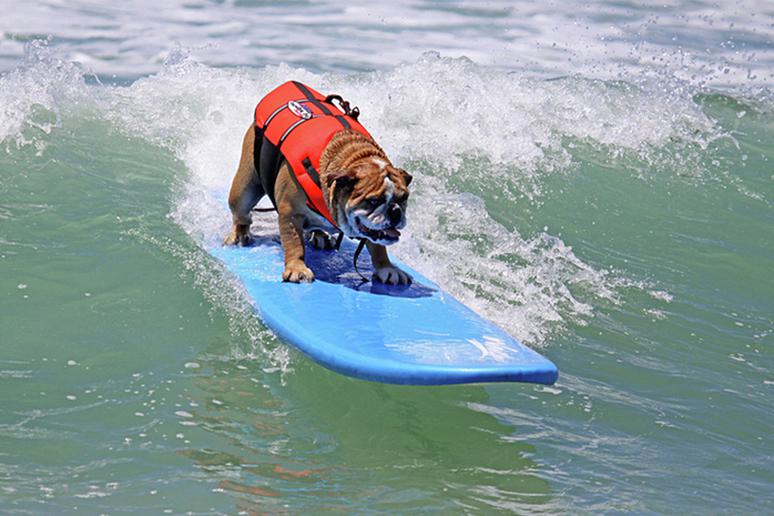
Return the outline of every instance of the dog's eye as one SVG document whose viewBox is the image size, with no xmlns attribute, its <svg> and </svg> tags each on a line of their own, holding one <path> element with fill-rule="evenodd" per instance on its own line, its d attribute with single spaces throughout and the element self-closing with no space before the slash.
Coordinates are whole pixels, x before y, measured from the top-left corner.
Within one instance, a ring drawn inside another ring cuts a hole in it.
<svg viewBox="0 0 774 516">
<path fill-rule="evenodd" d="M 366 202 L 370 207 L 374 208 L 378 206 L 383 203 L 383 198 L 381 197 L 377 197 L 375 198 L 368 198 L 367 197 Z"/>
</svg>

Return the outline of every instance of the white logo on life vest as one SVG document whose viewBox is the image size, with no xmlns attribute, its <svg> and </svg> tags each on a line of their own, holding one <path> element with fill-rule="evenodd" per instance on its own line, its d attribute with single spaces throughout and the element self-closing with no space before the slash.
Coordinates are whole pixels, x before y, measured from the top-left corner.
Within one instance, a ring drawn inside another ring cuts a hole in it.
<svg viewBox="0 0 774 516">
<path fill-rule="evenodd" d="M 287 105 L 288 109 L 294 114 L 300 118 L 307 120 L 312 117 L 312 112 L 307 107 L 300 103 L 295 101 L 290 101 Z"/>
</svg>

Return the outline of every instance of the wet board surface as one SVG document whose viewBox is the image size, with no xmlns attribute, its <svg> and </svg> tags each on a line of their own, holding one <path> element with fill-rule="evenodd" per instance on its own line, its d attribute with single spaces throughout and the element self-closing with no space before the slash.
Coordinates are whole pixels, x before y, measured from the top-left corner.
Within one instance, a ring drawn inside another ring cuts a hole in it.
<svg viewBox="0 0 774 516">
<path fill-rule="evenodd" d="M 281 338 L 324 366 L 339 373 L 367 380 L 398 384 L 431 385 L 490 382 L 526 382 L 553 384 L 559 372 L 552 362 L 519 342 L 495 325 L 476 314 L 422 275 L 395 260 L 396 264 L 411 274 L 415 281 L 409 286 L 391 286 L 364 281 L 353 269 L 354 243 L 345 240 L 339 251 L 318 251 L 307 246 L 306 264 L 315 273 L 315 281 L 307 284 L 282 283 L 283 253 L 277 237 L 256 237 L 256 245 L 246 248 L 217 246 L 207 250 L 225 265 L 243 283 L 263 321 Z M 368 278 L 373 273 L 368 255 L 365 250 L 358 260 L 358 268 Z"/>
</svg>

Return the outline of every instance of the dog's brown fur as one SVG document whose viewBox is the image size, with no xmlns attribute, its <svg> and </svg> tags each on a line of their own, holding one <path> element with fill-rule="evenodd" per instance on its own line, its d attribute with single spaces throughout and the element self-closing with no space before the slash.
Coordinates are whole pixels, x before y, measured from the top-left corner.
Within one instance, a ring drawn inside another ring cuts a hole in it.
<svg viewBox="0 0 774 516">
<path fill-rule="evenodd" d="M 404 214 L 411 176 L 403 170 L 393 167 L 383 150 L 371 139 L 355 131 L 342 131 L 333 136 L 320 157 L 320 180 L 323 194 L 332 217 L 338 227 L 348 236 L 358 238 L 365 237 L 374 268 L 374 279 L 391 284 L 406 284 L 411 282 L 410 276 L 393 265 L 390 261 L 385 246 L 368 239 L 357 227 L 353 227 L 351 213 L 372 207 L 375 199 L 382 199 L 391 206 L 398 206 Z M 278 214 L 280 238 L 285 255 L 285 269 L 282 276 L 284 281 L 297 282 L 313 281 L 314 274 L 305 264 L 304 232 L 311 232 L 313 246 L 331 249 L 331 238 L 327 235 L 335 230 L 330 223 L 307 206 L 305 194 L 291 176 L 292 172 L 287 162 L 283 162 L 278 173 L 274 192 Z M 230 190 L 229 201 L 234 225 L 225 240 L 226 244 L 249 245 L 250 239 L 251 210 L 265 193 L 253 157 L 254 131 L 251 125 L 243 139 L 241 159 Z M 406 223 L 402 219 L 400 227 Z"/>
</svg>

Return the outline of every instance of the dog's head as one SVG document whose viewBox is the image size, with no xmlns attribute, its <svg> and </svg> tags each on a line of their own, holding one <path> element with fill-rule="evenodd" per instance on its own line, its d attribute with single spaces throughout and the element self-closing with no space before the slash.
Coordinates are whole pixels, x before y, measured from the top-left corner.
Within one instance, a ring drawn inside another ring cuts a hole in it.
<svg viewBox="0 0 774 516">
<path fill-rule="evenodd" d="M 413 177 L 404 170 L 394 167 L 386 160 L 379 158 L 371 158 L 346 170 L 333 172 L 326 177 L 329 205 L 332 216 L 337 225 L 349 238 L 363 238 L 380 245 L 390 245 L 398 241 L 401 229 L 406 226 L 406 207 L 409 194 L 408 187 Z"/>
</svg>

